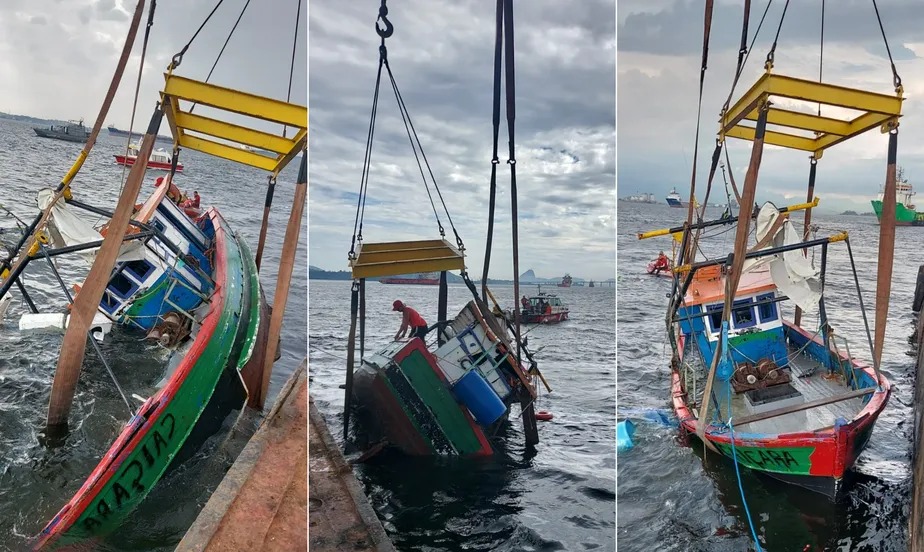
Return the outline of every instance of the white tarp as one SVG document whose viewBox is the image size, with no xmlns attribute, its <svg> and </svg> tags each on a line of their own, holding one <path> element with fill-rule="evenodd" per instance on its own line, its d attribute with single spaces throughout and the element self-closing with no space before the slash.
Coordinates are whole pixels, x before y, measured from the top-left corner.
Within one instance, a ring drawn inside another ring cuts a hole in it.
<svg viewBox="0 0 924 552">
<path fill-rule="evenodd" d="M 72 246 L 100 240 L 104 237 L 89 223 L 78 215 L 75 210 L 64 202 L 59 200 L 52 208 L 48 226 L 50 231 L 51 238 L 55 247 Z M 145 258 L 139 242 L 133 241 L 122 244 L 118 262 Z M 50 204 L 55 192 L 51 189 L 43 189 L 38 192 L 37 202 L 40 209 L 44 210 Z M 99 249 L 99 247 L 80 252 L 88 262 L 92 262 Z"/>
<path fill-rule="evenodd" d="M 819 269 L 815 267 L 810 257 L 804 256 L 802 248 L 763 258 L 769 259 L 771 278 L 779 290 L 786 295 L 805 312 L 814 312 L 822 293 L 822 288 Z M 757 216 L 756 236 L 759 241 L 765 238 L 780 215 L 774 203 L 766 202 Z M 803 238 L 788 219 L 773 236 L 766 248 L 801 243 Z"/>
</svg>

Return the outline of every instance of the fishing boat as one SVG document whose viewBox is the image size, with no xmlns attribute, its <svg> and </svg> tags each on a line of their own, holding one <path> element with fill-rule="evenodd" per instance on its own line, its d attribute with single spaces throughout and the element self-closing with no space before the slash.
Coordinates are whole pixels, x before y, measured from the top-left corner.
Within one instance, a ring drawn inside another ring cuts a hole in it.
<svg viewBox="0 0 924 552">
<path fill-rule="evenodd" d="M 573 282 L 573 278 L 570 276 L 571 275 L 566 273 L 563 278 L 561 282 L 557 284 L 557 287 L 571 287 Z"/>
<path fill-rule="evenodd" d="M 640 234 L 639 239 L 670 235 L 680 243 L 667 315 L 671 362 L 670 391 L 673 408 L 685 433 L 733 462 L 747 510 L 739 466 L 836 498 L 843 487 L 844 478 L 872 437 L 874 426 L 890 398 L 891 384 L 880 370 L 891 283 L 894 241 L 896 179 L 897 131 L 903 97 L 901 81 L 892 65 L 895 94 L 878 93 L 785 76 L 774 69 L 772 50 L 762 76 L 732 104 L 733 92 L 720 110 L 720 127 L 706 189 L 705 205 L 727 137 L 752 141 L 737 217 L 729 212 L 717 220 L 703 220 L 703 212 L 691 210 L 684 225 Z M 819 203 L 815 191 L 816 166 L 825 150 L 876 127 L 889 135 L 889 150 L 879 248 L 875 332 L 872 336 L 849 238 L 845 231 L 809 240 L 812 209 Z M 766 201 L 758 210 L 755 201 L 764 144 L 811 153 L 806 203 L 780 207 Z M 855 295 L 866 331 L 870 360 L 860 359 L 844 334 L 837 333 L 826 308 L 825 297 L 835 292 L 841 301 L 854 294 L 848 289 L 833 289 L 825 278 L 830 266 L 828 249 L 843 245 L 849 264 L 841 271 L 852 272 Z M 734 247 L 710 258 L 703 255 L 702 240 L 710 239 L 703 230 L 723 225 L 735 227 Z M 855 111 L 834 130 L 832 120 L 819 114 L 833 105 Z M 791 108 L 794 98 L 819 103 L 818 115 Z M 706 69 L 711 7 L 706 7 L 703 73 Z M 804 210 L 803 227 L 796 230 L 789 216 Z M 745 58 L 739 54 L 736 74 L 741 74 Z M 790 132 L 794 131 L 813 131 L 811 139 Z M 758 539 L 749 513 L 752 536 Z M 745 10 L 743 27 L 747 28 L 748 14 Z"/>
<path fill-rule="evenodd" d="M 85 143 L 89 135 L 89 131 L 83 124 L 83 118 L 76 122 L 72 121 L 68 124 L 64 125 L 52 125 L 46 128 L 33 127 L 33 131 L 40 137 L 49 138 L 73 142 Z"/>
<path fill-rule="evenodd" d="M 919 226 L 924 225 L 924 212 L 917 212 L 916 207 L 913 201 L 913 197 L 916 193 L 913 189 L 913 187 L 904 176 L 903 168 L 899 168 L 896 178 L 895 201 L 895 213 L 896 225 L 905 226 Z M 870 201 L 878 221 L 881 220 L 883 208 L 883 195 L 884 191 L 880 190 L 877 199 Z"/>
<path fill-rule="evenodd" d="M 116 529 L 165 474 L 193 454 L 202 443 L 196 432 L 207 431 L 208 413 L 230 397 L 215 393 L 223 380 L 240 382 L 240 373 L 250 361 L 260 329 L 263 305 L 256 267 L 246 243 L 234 234 L 215 207 L 197 222 L 188 218 L 178 205 L 166 198 L 167 186 L 161 186 L 150 196 L 133 219 L 136 224 L 159 229 L 160 233 L 138 242 L 143 247 L 123 253 L 112 272 L 97 311 L 107 319 L 123 326 L 137 328 L 146 338 L 169 350 L 168 370 L 157 391 L 142 403 L 82 486 L 43 529 L 36 546 L 72 544 Z M 239 390 L 238 409 L 243 405 L 247 390 Z"/>
<path fill-rule="evenodd" d="M 154 170 L 171 171 L 173 164 L 173 157 L 171 153 L 162 148 L 160 148 L 151 152 L 148 160 L 147 167 L 150 170 Z M 131 167 L 136 163 L 138 157 L 140 145 L 136 143 L 128 145 L 128 155 L 114 155 L 117 164 Z M 176 170 L 178 173 L 183 171 L 183 167 L 182 163 L 177 163 Z"/>
<path fill-rule="evenodd" d="M 104 365 L 108 361 L 95 343 L 116 327 L 166 351 L 162 377 L 149 397 L 131 396 L 138 402 L 132 403 L 112 371 L 108 370 L 131 415 L 89 476 L 31 543 L 35 550 L 95 544 L 118 528 L 161 480 L 196 452 L 231 413 L 263 408 L 279 342 L 269 337 L 280 335 L 307 191 L 307 108 L 290 102 L 258 96 L 179 75 L 177 71 L 189 43 L 171 59 L 149 123 L 112 210 L 77 198 L 71 184 L 91 151 L 118 86 L 144 12 L 145 0 L 137 1 L 119 64 L 99 115 L 82 152 L 57 188 L 39 192 L 39 212 L 6 258 L 0 258 L 0 307 L 9 301 L 9 292 L 17 288 L 33 312 L 20 318 L 20 328 L 57 327 L 65 331 L 52 386 L 45 436 L 55 442 L 68 436 L 68 418 L 88 341 Z M 256 256 L 215 207 L 191 212 L 175 179 L 178 166 L 175 162 L 181 147 L 267 171 L 270 176 Z M 266 304 L 258 276 L 276 177 L 300 152 L 302 154 L 289 223 L 283 242 L 273 308 Z M 66 315 L 40 313 L 22 277 L 29 265 L 35 261 L 46 263 L 68 305 Z M 162 119 L 169 123 L 174 137 L 170 172 L 155 182 L 151 194 L 140 204 L 136 204 Z M 83 255 L 91 268 L 82 283 L 67 284 L 51 259 L 61 255 Z M 221 120 L 244 112 L 261 124 L 286 128 L 279 135 Z M 270 158 L 232 146 L 218 147 L 215 141 L 271 148 L 277 154 Z M 181 107 L 181 101 L 210 108 L 208 124 Z M 75 208 L 103 218 L 102 226 L 89 225 L 77 216 Z M 150 7 L 147 25 L 153 24 L 154 6 Z M 142 53 L 139 70 L 146 64 Z"/>
<path fill-rule="evenodd" d="M 445 240 L 445 230 L 433 202 L 438 238 L 409 241 L 373 242 L 363 238 L 363 209 L 359 209 L 348 258 L 352 276 L 350 328 L 347 343 L 347 362 L 344 409 L 344 439 L 365 449 L 364 458 L 387 446 L 410 455 L 486 456 L 498 452 L 498 433 L 511 417 L 512 410 L 518 403 L 527 447 L 539 442 L 537 420 L 551 419 L 550 414 L 534 411 L 540 379 L 550 392 L 520 330 L 522 321 L 517 310 L 512 317 L 506 317 L 487 286 L 493 229 L 489 224 L 480 294 L 465 268 L 465 246 L 444 201 L 440 203 L 456 243 Z M 436 322 L 409 339 L 400 338 L 365 353 L 365 283 L 368 278 L 386 278 L 428 271 L 440 273 Z M 383 0 L 375 27 L 380 38 L 378 81 L 386 68 L 391 86 L 400 99 L 391 67 L 384 63 L 386 52 L 385 40 L 395 32 Z M 457 270 L 473 298 L 453 317 L 448 316 L 448 273 Z M 498 9 L 497 33 L 512 32 L 512 0 L 503 0 Z M 427 168 L 420 173 L 428 190 L 431 183 L 438 197 L 443 197 L 425 155 L 419 158 Z M 495 71 L 495 120 L 498 124 L 502 74 Z M 519 260 L 514 252 L 514 293 L 519 296 Z M 507 74 L 508 105 L 514 105 L 512 73 Z M 369 139 L 362 174 L 368 175 L 372 143 Z M 364 204 L 369 185 L 364 181 L 357 198 L 358 205 Z M 512 179 L 515 175 L 514 143 L 510 141 Z M 517 220 L 514 197 L 511 223 L 516 237 Z M 415 129 L 406 128 L 413 143 L 421 145 Z M 496 162 L 492 164 L 492 193 L 496 193 Z M 513 137 L 513 109 L 508 109 L 508 123 Z M 359 423 L 350 424 L 354 409 Z M 497 38 L 498 57 L 504 42 Z M 406 108 L 399 98 L 399 107 L 406 116 Z M 376 85 L 373 102 L 378 100 L 379 89 Z M 495 197 L 486 202 L 493 208 Z M 369 128 L 375 123 L 375 110 Z M 487 305 L 489 296 L 495 307 Z"/>
<path fill-rule="evenodd" d="M 521 306 L 521 318 L 524 324 L 553 324 L 568 320 L 569 312 L 569 308 L 563 304 L 560 298 L 555 295 L 540 292 L 536 295 L 528 297 L 528 304 L 524 303 Z"/>
<path fill-rule="evenodd" d="M 532 387 L 527 369 L 516 361 L 516 356 L 498 336 L 500 328 L 495 324 L 492 328 L 490 312 L 487 318 L 475 301 L 471 301 L 441 331 L 445 343 L 429 345 L 419 338 L 399 340 L 365 357 L 353 377 L 353 396 L 361 407 L 360 414 L 363 426 L 373 442 L 387 441 L 389 445 L 408 455 L 446 455 L 477 456 L 490 455 L 496 452 L 489 438 L 507 419 L 511 406 L 521 394 Z"/>
<path fill-rule="evenodd" d="M 109 125 L 107 128 L 110 135 L 112 136 L 136 138 L 139 139 L 144 134 L 140 133 L 127 131 L 116 128 L 114 125 Z M 156 137 L 156 141 L 160 142 L 164 142 L 172 144 L 174 140 L 172 137 L 158 134 Z"/>
<path fill-rule="evenodd" d="M 391 277 L 381 278 L 379 281 L 384 284 L 397 284 L 420 285 L 439 285 L 440 282 L 438 273 L 421 273 L 410 275 L 404 275 L 396 277 Z"/>
</svg>

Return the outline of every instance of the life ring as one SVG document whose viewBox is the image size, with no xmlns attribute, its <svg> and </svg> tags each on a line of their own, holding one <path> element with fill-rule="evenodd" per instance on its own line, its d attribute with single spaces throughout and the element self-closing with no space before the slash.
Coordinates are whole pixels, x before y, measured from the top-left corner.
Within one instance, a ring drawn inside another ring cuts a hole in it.
<svg viewBox="0 0 924 552">
<path fill-rule="evenodd" d="M 535 418 L 540 421 L 551 421 L 553 418 L 553 414 L 547 411 L 539 411 L 535 413 Z"/>
</svg>

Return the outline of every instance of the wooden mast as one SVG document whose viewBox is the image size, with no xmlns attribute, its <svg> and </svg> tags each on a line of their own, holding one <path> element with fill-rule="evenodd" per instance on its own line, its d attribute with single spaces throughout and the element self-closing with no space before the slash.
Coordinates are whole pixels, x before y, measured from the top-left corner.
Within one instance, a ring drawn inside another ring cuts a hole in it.
<svg viewBox="0 0 924 552">
<path fill-rule="evenodd" d="M 898 122 L 890 125 L 888 152 L 888 161 L 880 221 L 880 234 L 878 254 L 877 286 L 875 310 L 874 347 L 874 362 L 877 367 L 881 365 L 881 360 L 884 343 L 888 313 L 893 267 L 896 215 L 896 170 Z"/>
<path fill-rule="evenodd" d="M 136 161 L 132 166 L 102 244 L 84 284 L 74 300 L 57 365 L 48 409 L 47 428 L 49 435 L 66 431 L 67 421 L 86 348 L 88 331 L 96 313 L 120 251 L 146 171 L 163 115 L 162 109 L 158 106 L 150 122 Z"/>
<path fill-rule="evenodd" d="M 745 216 L 739 216 L 731 265 L 726 276 L 725 298 L 722 319 L 724 321 L 730 320 L 731 309 L 740 279 L 744 261 L 749 233 L 751 217 Z M 755 200 L 757 179 L 762 158 L 763 146 L 769 108 L 769 102 L 764 101 L 758 107 L 759 111 L 751 153 L 751 157 L 745 179 L 741 205 L 753 205 Z M 703 438 L 707 421 L 708 408 L 711 402 L 712 388 L 719 360 L 727 352 L 722 350 L 722 340 L 719 339 L 711 364 L 698 418 L 697 429 L 697 434 L 702 441 L 712 447 L 708 440 Z"/>
<path fill-rule="evenodd" d="M 275 360 L 279 342 L 278 336 L 280 335 L 289 292 L 302 223 L 302 217 L 307 195 L 307 152 L 303 152 L 300 165 L 291 211 L 283 243 L 269 328 L 269 341 L 263 363 L 262 375 L 263 379 L 257 402 L 262 408 L 269 387 L 273 364 Z"/>
</svg>

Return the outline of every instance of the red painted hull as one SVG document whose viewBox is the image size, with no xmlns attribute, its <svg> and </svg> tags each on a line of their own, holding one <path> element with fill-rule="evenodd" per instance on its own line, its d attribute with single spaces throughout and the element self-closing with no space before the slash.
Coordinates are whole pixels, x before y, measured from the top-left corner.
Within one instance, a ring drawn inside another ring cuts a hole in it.
<svg viewBox="0 0 924 552">
<path fill-rule="evenodd" d="M 561 313 L 544 314 L 540 315 L 530 314 L 523 315 L 522 322 L 528 324 L 553 324 L 568 320 L 568 312 L 559 312 Z"/>
<path fill-rule="evenodd" d="M 836 495 L 844 475 L 853 465 L 867 443 L 875 423 L 888 401 L 891 391 L 890 382 L 882 375 L 879 382 L 882 390 L 874 393 L 861 411 L 844 425 L 838 428 L 830 427 L 819 430 L 766 436 L 755 438 L 753 434 L 740 434 L 736 432 L 734 447 L 762 449 L 771 457 L 775 449 L 814 448 L 810 458 L 810 468 L 808 474 L 793 474 L 777 472 L 773 469 L 761 470 L 766 474 L 831 496 Z M 690 435 L 696 435 L 698 427 L 697 414 L 687 406 L 680 373 L 673 369 L 671 376 L 671 398 L 674 410 L 684 430 Z M 731 445 L 730 433 L 724 430 L 714 432 L 715 426 L 707 426 L 703 437 L 722 450 L 730 458 L 727 451 Z M 849 359 L 844 355 L 831 349 L 832 353 L 838 354 L 842 360 L 865 372 L 875 382 L 874 368 Z M 785 321 L 788 328 L 821 345 L 820 339 Z M 680 336 L 678 347 L 683 350 L 684 337 Z"/>
<path fill-rule="evenodd" d="M 158 170 L 171 171 L 171 164 L 152 161 L 149 161 L 147 165 L 147 169 L 152 170 Z M 116 155 L 115 158 L 117 164 L 128 166 L 132 166 L 135 162 L 136 158 L 131 156 L 127 157 L 120 155 Z M 178 162 L 176 172 L 183 172 L 183 165 Z"/>
</svg>

